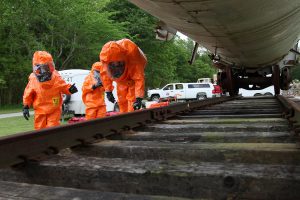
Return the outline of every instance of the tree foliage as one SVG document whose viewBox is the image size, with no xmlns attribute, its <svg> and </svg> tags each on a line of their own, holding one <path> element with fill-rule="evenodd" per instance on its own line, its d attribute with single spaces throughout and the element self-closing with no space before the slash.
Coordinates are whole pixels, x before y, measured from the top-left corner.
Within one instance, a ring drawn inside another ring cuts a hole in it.
<svg viewBox="0 0 300 200">
<path fill-rule="evenodd" d="M 33 53 L 37 50 L 45 50 L 49 52 L 53 55 L 56 65 L 56 69 L 60 70 L 74 68 L 89 69 L 92 64 L 99 59 L 98 55 L 102 47 L 107 41 L 120 39 L 126 37 L 137 43 L 147 56 L 148 60 L 148 65 L 146 69 L 146 85 L 148 88 L 159 87 L 167 83 L 176 81 L 185 82 L 195 81 L 201 77 L 210 77 L 214 71 L 206 54 L 198 55 L 194 66 L 187 63 L 191 54 L 193 43 L 192 41 L 187 41 L 177 38 L 167 42 L 156 41 L 154 31 L 158 20 L 146 13 L 127 1 L 121 0 L 92 0 L 88 1 L 84 0 L 79 0 L 75 1 L 71 0 L 26 0 L 22 1 L 14 0 L 2 0 L 0 3 L 0 51 L 1 55 L 0 60 L 0 105 L 4 104 L 21 103 L 23 91 L 26 85 L 28 76 L 32 72 L 31 61 Z"/>
<path fill-rule="evenodd" d="M 300 64 L 297 64 L 296 66 L 291 69 L 292 79 L 294 80 L 295 79 L 300 80 Z"/>
<path fill-rule="evenodd" d="M 115 26 L 114 22 L 108 18 L 109 14 L 101 9 L 106 5 L 106 1 L 100 1 L 94 0 L 88 1 L 80 0 L 76 1 L 68 0 L 26 0 L 22 1 L 12 0 L 3 0 L 0 7 L 1 11 L 0 36 L 0 50 L 1 54 L 0 63 L 0 68 L 1 72 L 0 79 L 0 105 L 4 103 L 16 103 L 21 102 L 22 97 L 22 93 L 26 85 L 28 76 L 32 70 L 31 61 L 34 51 L 39 50 L 46 50 L 52 54 L 55 60 L 57 70 L 73 68 L 90 68 L 91 64 L 98 59 L 99 52 L 104 44 L 113 38 L 119 38 L 126 37 L 126 33 L 121 26 Z"/>
</svg>

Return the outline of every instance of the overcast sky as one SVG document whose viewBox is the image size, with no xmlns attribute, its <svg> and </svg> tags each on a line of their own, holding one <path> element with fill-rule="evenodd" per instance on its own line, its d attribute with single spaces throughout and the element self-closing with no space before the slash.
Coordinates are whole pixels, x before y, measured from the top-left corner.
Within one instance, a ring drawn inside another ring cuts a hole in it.
<svg viewBox="0 0 300 200">
<path fill-rule="evenodd" d="M 176 35 L 180 37 L 182 39 L 187 40 L 188 37 L 181 33 L 182 32 L 177 31 L 177 34 Z"/>
</svg>

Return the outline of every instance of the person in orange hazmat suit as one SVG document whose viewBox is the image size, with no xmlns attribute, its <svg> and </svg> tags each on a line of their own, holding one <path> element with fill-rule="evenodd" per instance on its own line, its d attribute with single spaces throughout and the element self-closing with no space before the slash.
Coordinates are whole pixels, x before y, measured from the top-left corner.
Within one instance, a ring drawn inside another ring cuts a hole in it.
<svg viewBox="0 0 300 200">
<path fill-rule="evenodd" d="M 91 73 L 90 71 L 89 75 L 85 78 L 82 88 L 82 99 L 86 107 L 86 115 L 85 115 L 87 120 L 92 119 L 98 118 L 105 117 L 106 113 L 106 107 L 105 103 L 104 96 L 105 91 L 102 84 L 102 80 L 100 72 L 102 67 L 102 66 L 101 62 L 97 62 L 92 65 Z"/>
<path fill-rule="evenodd" d="M 77 92 L 76 84 L 71 85 L 66 83 L 55 69 L 54 63 L 51 54 L 45 51 L 36 51 L 33 56 L 32 64 L 33 66 L 33 73 L 31 73 L 29 77 L 29 81 L 24 91 L 23 98 L 23 115 L 26 120 L 30 117 L 29 112 L 29 107 L 33 105 L 34 111 L 34 129 L 40 129 L 48 127 L 56 126 L 60 124 L 60 118 L 62 110 L 62 94 L 66 94 L 69 95 Z"/>
<path fill-rule="evenodd" d="M 144 96 L 145 79 L 144 74 L 144 70 L 146 66 L 147 62 L 146 57 L 140 48 L 134 43 L 128 39 L 124 39 L 117 41 L 111 41 L 105 44 L 102 49 L 99 56 L 103 66 L 102 70 L 106 73 L 109 78 L 102 82 L 105 89 L 108 100 L 114 103 L 115 99 L 112 93 L 112 81 L 115 81 L 117 84 L 117 89 L 118 101 L 120 112 L 129 112 L 135 110 L 140 109 L 142 105 L 142 100 Z"/>
</svg>

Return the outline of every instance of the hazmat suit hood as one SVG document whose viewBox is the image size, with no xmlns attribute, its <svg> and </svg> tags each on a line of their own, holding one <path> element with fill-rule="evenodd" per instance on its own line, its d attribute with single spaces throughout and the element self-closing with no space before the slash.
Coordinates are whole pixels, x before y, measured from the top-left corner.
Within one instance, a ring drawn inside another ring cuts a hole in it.
<svg viewBox="0 0 300 200">
<path fill-rule="evenodd" d="M 99 56 L 101 61 L 103 64 L 109 76 L 113 78 L 114 79 L 122 79 L 122 77 L 126 74 L 127 68 L 127 62 L 126 58 L 127 52 L 123 47 L 116 42 L 112 41 L 105 44 L 102 49 Z"/>
<path fill-rule="evenodd" d="M 33 56 L 32 62 L 33 72 L 36 76 L 40 83 L 41 82 L 45 82 L 51 80 L 51 78 L 52 74 L 55 69 L 55 68 L 52 56 L 48 52 L 44 51 L 36 51 Z"/>
<path fill-rule="evenodd" d="M 101 69 L 102 63 L 100 62 L 95 62 L 92 66 L 92 70 L 95 70 L 100 71 Z"/>
</svg>

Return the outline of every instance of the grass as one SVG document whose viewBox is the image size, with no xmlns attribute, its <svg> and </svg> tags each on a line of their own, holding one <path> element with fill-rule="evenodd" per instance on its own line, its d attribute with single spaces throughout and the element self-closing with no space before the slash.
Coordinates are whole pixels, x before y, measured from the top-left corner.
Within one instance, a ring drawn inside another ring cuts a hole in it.
<svg viewBox="0 0 300 200">
<path fill-rule="evenodd" d="M 3 136 L 9 135 L 21 132 L 29 131 L 34 129 L 33 124 L 33 116 L 30 117 L 28 121 L 23 118 L 25 117 L 21 116 L 19 117 L 13 117 L 0 119 L 0 137 Z"/>
<path fill-rule="evenodd" d="M 0 114 L 14 113 L 18 112 L 22 112 L 22 105 L 6 105 L 4 106 L 0 106 Z"/>
<path fill-rule="evenodd" d="M 17 117 L 4 118 L 0 119 L 0 137 L 8 135 L 10 135 L 22 132 L 34 130 L 33 121 L 34 117 L 32 114 L 27 122 L 24 118 L 23 116 Z M 68 120 L 67 119 L 61 124 L 66 124 Z"/>
</svg>

